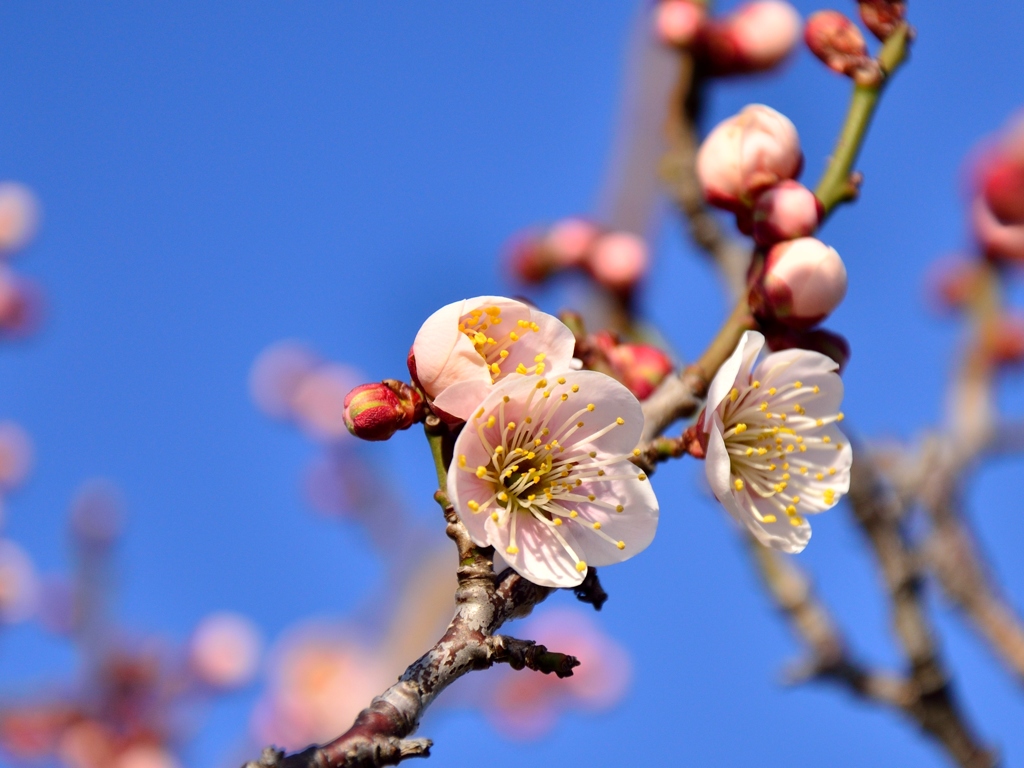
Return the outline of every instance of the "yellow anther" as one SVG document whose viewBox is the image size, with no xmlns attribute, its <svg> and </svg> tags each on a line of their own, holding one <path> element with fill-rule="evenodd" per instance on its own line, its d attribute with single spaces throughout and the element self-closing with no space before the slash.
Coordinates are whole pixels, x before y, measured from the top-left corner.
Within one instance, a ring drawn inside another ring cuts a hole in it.
<svg viewBox="0 0 1024 768">
<path fill-rule="evenodd" d="M 836 449 L 840 451 L 844 448 L 842 447 L 844 447 L 842 443 L 838 443 L 836 446 Z"/>
<path fill-rule="evenodd" d="M 596 495 L 594 494 L 588 494 L 588 500 L 592 502 L 596 500 Z"/>
<path fill-rule="evenodd" d="M 545 364 L 541 363 L 538 363 L 535 367 L 535 373 L 539 375 L 544 373 L 545 369 Z"/>
<path fill-rule="evenodd" d="M 529 494 L 527 497 L 527 501 L 531 502 L 535 500 L 537 495 L 533 494 Z"/>
<path fill-rule="evenodd" d="M 588 453 L 588 456 L 591 458 L 596 458 L 597 454 L 597 452 L 596 451 L 592 451 Z"/>
<path fill-rule="evenodd" d="M 624 506 L 620 504 L 616 505 L 615 510 L 618 513 L 622 513 L 624 510 Z"/>
<path fill-rule="evenodd" d="M 595 404 L 591 403 L 586 406 L 587 411 L 593 412 L 596 408 Z"/>
<path fill-rule="evenodd" d="M 499 353 L 499 357 L 503 360 L 507 358 L 509 355 L 509 351 L 507 350 L 501 350 Z"/>
<path fill-rule="evenodd" d="M 467 506 L 474 512 L 478 512 L 480 510 L 480 506 L 475 500 L 471 500 L 467 502 Z"/>
<path fill-rule="evenodd" d="M 826 435 L 822 437 L 822 441 L 825 443 L 830 443 L 831 441 L 831 437 L 827 435 Z"/>
<path fill-rule="evenodd" d="M 808 469 L 805 465 L 805 467 L 800 467 L 799 472 L 804 475 L 808 474 Z"/>
<path fill-rule="evenodd" d="M 790 444 L 786 446 L 786 452 L 792 453 L 794 449 L 794 444 Z M 805 451 L 806 447 L 802 445 L 800 446 L 801 450 L 801 451 Z"/>
<path fill-rule="evenodd" d="M 802 525 L 804 521 L 802 517 L 795 515 L 789 518 L 791 525 L 798 526 Z"/>
<path fill-rule="evenodd" d="M 625 542 L 620 540 L 616 544 L 617 548 L 620 550 L 624 550 L 626 545 L 625 546 Z"/>
<path fill-rule="evenodd" d="M 798 389 L 802 387 L 803 383 L 801 381 L 797 381 L 793 383 L 794 388 Z"/>
<path fill-rule="evenodd" d="M 797 404 L 794 407 L 794 411 L 800 415 L 804 415 L 806 411 L 805 410 L 801 405 Z"/>
<path fill-rule="evenodd" d="M 490 517 L 493 521 L 497 522 L 499 519 L 499 515 L 497 512 L 493 512 Z"/>
<path fill-rule="evenodd" d="M 593 525 L 593 529 L 596 530 L 600 530 L 601 526 L 600 522 L 594 522 Z"/>
<path fill-rule="evenodd" d="M 571 391 L 574 393 L 578 393 L 579 389 L 579 385 L 575 384 L 571 386 Z"/>
<path fill-rule="evenodd" d="M 647 477 L 645 473 L 641 473 L 637 475 L 637 479 L 642 482 L 647 480 Z M 603 475 L 603 472 L 598 473 Z"/>
<path fill-rule="evenodd" d="M 508 403 L 510 402 L 510 397 L 506 395 L 504 396 L 503 397 L 503 402 L 507 404 Z"/>
<path fill-rule="evenodd" d="M 759 389 L 761 385 L 760 381 L 755 380 L 752 384 L 753 389 Z"/>
<path fill-rule="evenodd" d="M 792 502 L 795 506 L 795 504 L 799 504 L 800 500 L 800 496 L 796 496 L 792 497 Z"/>
<path fill-rule="evenodd" d="M 515 429 L 517 424 L 513 421 L 509 421 L 506 426 L 506 430 L 510 431 Z"/>
<path fill-rule="evenodd" d="M 530 329 L 535 332 L 539 332 L 540 328 L 538 324 L 532 321 L 529 325 Z"/>
<path fill-rule="evenodd" d="M 487 342 L 487 336 L 480 332 L 476 332 L 473 337 L 474 344 L 481 345 Z"/>
<path fill-rule="evenodd" d="M 780 413 L 779 412 L 778 417 L 781 421 L 786 422 L 787 418 L 786 414 L 784 413 Z"/>
<path fill-rule="evenodd" d="M 538 353 L 534 358 L 534 362 L 537 363 L 543 362 L 546 357 L 546 353 Z"/>
<path fill-rule="evenodd" d="M 635 448 L 634 450 L 633 448 L 632 454 L 635 458 L 640 456 L 642 452 L 639 448 Z"/>
<path fill-rule="evenodd" d="M 536 388 L 538 389 L 542 389 L 548 385 L 548 381 L 545 379 L 541 379 L 538 383 Z"/>
<path fill-rule="evenodd" d="M 496 363 L 492 363 L 489 367 L 491 373 L 494 374 L 499 374 L 500 372 L 500 366 Z"/>
<path fill-rule="evenodd" d="M 782 475 L 782 479 L 788 481 L 790 478 L 791 477 L 789 473 L 787 472 Z"/>
<path fill-rule="evenodd" d="M 580 421 L 576 423 L 577 428 L 581 428 L 584 426 L 584 422 L 582 421 Z"/>
<path fill-rule="evenodd" d="M 755 452 L 754 448 L 750 447 L 748 447 L 745 452 L 745 455 L 749 457 L 750 456 Z"/>
<path fill-rule="evenodd" d="M 819 472 L 815 474 L 815 478 L 819 481 L 822 481 L 824 478 L 824 474 L 820 472 Z"/>
<path fill-rule="evenodd" d="M 605 472 L 603 469 L 599 469 L 597 473 L 598 476 L 601 477 L 605 476 L 606 473 Z"/>
<path fill-rule="evenodd" d="M 587 570 L 587 566 L 584 561 L 580 561 L 576 563 L 576 570 L 581 573 Z"/>
<path fill-rule="evenodd" d="M 553 521 L 553 525 L 559 526 L 563 524 L 561 518 L 557 517 L 555 517 Z"/>
<path fill-rule="evenodd" d="M 767 453 L 767 449 L 763 447 L 758 447 L 757 450 L 758 455 L 763 455 Z"/>
<path fill-rule="evenodd" d="M 523 375 L 527 374 L 529 372 L 523 363 L 519 363 L 516 369 L 516 373 Z"/>
<path fill-rule="evenodd" d="M 777 389 L 773 387 L 768 389 L 768 393 L 770 396 L 774 396 L 776 394 L 777 390 Z"/>
<path fill-rule="evenodd" d="M 543 392 L 543 397 L 545 398 L 549 398 L 551 394 L 551 391 L 549 390 Z"/>
<path fill-rule="evenodd" d="M 500 501 L 505 502 L 507 502 L 509 497 L 507 493 L 503 492 L 500 492 L 497 497 Z"/>
<path fill-rule="evenodd" d="M 744 488 L 744 480 L 737 478 L 734 482 L 734 488 L 738 491 L 742 491 Z"/>
<path fill-rule="evenodd" d="M 806 452 L 808 450 L 807 449 L 806 445 L 801 444 L 798 449 L 802 452 Z M 789 447 L 792 448 L 792 446 Z"/>
<path fill-rule="evenodd" d="M 835 475 L 836 473 L 836 469 L 834 468 L 829 468 L 828 473 L 830 475 Z"/>
<path fill-rule="evenodd" d="M 738 393 L 739 395 L 738 389 L 734 388 L 729 392 L 729 398 L 731 402 L 735 402 L 738 398 Z"/>
<path fill-rule="evenodd" d="M 814 385 L 812 390 L 814 394 L 815 393 L 816 394 L 820 392 L 820 388 L 818 385 Z"/>
<path fill-rule="evenodd" d="M 458 466 L 463 469 L 466 465 L 467 460 L 465 455 L 460 455 L 458 458 Z"/>
<path fill-rule="evenodd" d="M 625 423 L 624 419 L 621 417 L 617 417 L 615 421 L 617 425 L 624 425 Z"/>
<path fill-rule="evenodd" d="M 517 547 L 513 546 L 508 546 L 505 551 L 509 554 L 513 555 L 518 554 L 519 550 Z"/>
<path fill-rule="evenodd" d="M 740 423 L 735 426 L 735 430 L 736 434 L 740 434 L 747 431 L 748 426 L 744 423 Z"/>
<path fill-rule="evenodd" d="M 574 518 L 578 517 L 578 513 L 574 510 L 570 510 L 569 514 L 570 518 Z"/>
<path fill-rule="evenodd" d="M 498 306 L 491 306 L 484 309 L 483 311 L 492 317 L 500 316 L 501 310 Z"/>
<path fill-rule="evenodd" d="M 482 417 L 485 411 L 485 410 L 482 406 L 476 413 L 474 417 L 476 419 L 478 419 Z"/>
<path fill-rule="evenodd" d="M 539 438 L 534 439 L 534 446 L 537 447 L 541 446 L 543 441 Z"/>
<path fill-rule="evenodd" d="M 516 342 L 520 338 L 518 334 L 514 332 L 510 332 L 509 337 L 512 342 Z"/>
<path fill-rule="evenodd" d="M 788 470 L 790 467 L 789 463 L 787 462 L 782 465 L 783 470 Z"/>
<path fill-rule="evenodd" d="M 486 467 L 482 466 L 478 466 L 476 472 L 476 476 L 481 479 L 483 479 L 487 473 Z"/>
<path fill-rule="evenodd" d="M 774 523 L 778 521 L 775 515 L 767 514 L 762 517 L 764 523 Z"/>
<path fill-rule="evenodd" d="M 765 412 L 766 412 L 768 408 L 768 404 L 766 401 L 761 403 L 759 407 L 760 411 Z"/>
<path fill-rule="evenodd" d="M 486 423 L 486 427 L 488 428 L 492 428 L 495 424 L 496 423 L 496 419 L 494 415 L 491 415 L 488 419 Z"/>
<path fill-rule="evenodd" d="M 815 423 L 817 424 L 815 425 L 819 427 L 823 426 L 824 423 L 822 419 L 818 418 Z"/>
<path fill-rule="evenodd" d="M 568 394 L 566 393 L 562 393 L 560 396 L 560 397 L 563 402 L 567 400 L 568 398 Z"/>
<path fill-rule="evenodd" d="M 841 421 L 845 418 L 844 413 L 840 412 L 839 412 L 836 417 L 836 421 Z"/>
<path fill-rule="evenodd" d="M 793 515 L 797 514 L 797 510 L 795 506 L 791 505 L 790 505 L 786 507 L 786 513 L 789 515 Z"/>
</svg>

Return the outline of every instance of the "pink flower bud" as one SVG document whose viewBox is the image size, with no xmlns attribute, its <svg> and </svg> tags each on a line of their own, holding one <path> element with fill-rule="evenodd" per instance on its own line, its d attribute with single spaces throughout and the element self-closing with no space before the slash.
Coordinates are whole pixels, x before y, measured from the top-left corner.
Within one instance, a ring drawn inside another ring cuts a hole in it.
<svg viewBox="0 0 1024 768">
<path fill-rule="evenodd" d="M 253 623 L 244 616 L 228 612 L 209 615 L 197 627 L 190 642 L 189 653 L 189 664 L 200 680 L 213 687 L 226 689 L 243 685 L 249 682 L 255 673 L 260 659 L 262 643 L 259 632 Z"/>
<path fill-rule="evenodd" d="M 23 247 L 33 236 L 37 228 L 39 216 L 39 205 L 34 195 L 26 186 L 13 182 L 0 183 L 0 252 L 11 252 Z"/>
<path fill-rule="evenodd" d="M 688 0 L 664 0 L 656 6 L 655 15 L 655 28 L 658 38 L 666 44 L 681 47 L 689 46 L 693 42 L 706 18 L 706 9 L 702 3 Z"/>
<path fill-rule="evenodd" d="M 1019 365 L 1024 362 L 1024 317 L 1018 314 L 1002 316 L 989 331 L 986 346 L 992 361 L 998 365 Z"/>
<path fill-rule="evenodd" d="M 761 194 L 758 198 L 753 211 L 753 234 L 758 246 L 767 247 L 779 241 L 789 240 L 812 235 L 817 229 L 824 214 L 824 207 L 811 191 L 798 182 L 791 180 L 785 180 Z"/>
<path fill-rule="evenodd" d="M 813 14 L 807 21 L 804 36 L 809 49 L 832 70 L 838 73 L 861 78 L 880 74 L 879 65 L 869 56 L 864 38 L 858 27 L 840 11 L 824 10 Z"/>
<path fill-rule="evenodd" d="M 423 402 L 420 394 L 406 384 L 393 380 L 386 380 L 378 383 L 366 384 L 354 388 L 344 399 L 344 420 L 349 431 L 354 435 L 363 439 L 373 441 L 387 440 L 397 431 L 407 429 L 422 413 Z"/>
<path fill-rule="evenodd" d="M 1010 225 L 1002 224 L 995 216 L 986 203 L 984 198 L 979 196 L 975 199 L 971 209 L 972 221 L 975 236 L 986 256 L 993 261 L 1003 261 L 1024 264 L 1024 224 Z"/>
<path fill-rule="evenodd" d="M 758 71 L 772 68 L 786 57 L 793 49 L 799 35 L 800 15 L 789 3 L 778 0 L 761 0 L 743 5 L 725 20 L 726 32 L 732 37 L 738 57 L 744 63 L 746 71 Z"/>
<path fill-rule="evenodd" d="M 595 280 L 609 289 L 617 291 L 626 291 L 633 287 L 646 273 L 649 261 L 647 246 L 641 238 L 628 232 L 612 232 L 601 237 L 595 245 L 588 261 L 588 266 Z"/>
<path fill-rule="evenodd" d="M 586 220 L 569 218 L 558 222 L 550 229 L 544 240 L 544 245 L 556 267 L 562 269 L 582 265 L 585 261 L 591 248 L 600 235 L 600 231 L 597 226 Z"/>
<path fill-rule="evenodd" d="M 1019 121 L 1006 131 L 1001 141 L 983 154 L 974 169 L 975 183 L 992 213 L 1001 224 L 1011 225 L 1024 224 L 1024 121 Z"/>
<path fill-rule="evenodd" d="M 540 283 L 547 279 L 554 270 L 554 265 L 549 259 L 539 239 L 535 233 L 517 235 L 508 247 L 507 263 L 512 274 L 521 281 L 528 284 L 535 284 Z"/>
<path fill-rule="evenodd" d="M 928 295 L 939 309 L 951 310 L 960 309 L 970 302 L 977 292 L 982 264 L 977 260 L 962 258 L 952 258 L 942 260 L 931 267 L 928 278 Z"/>
<path fill-rule="evenodd" d="M 859 10 L 861 19 L 867 28 L 880 40 L 886 40 L 904 19 L 906 15 L 906 3 L 902 0 L 859 0 Z"/>
<path fill-rule="evenodd" d="M 822 329 L 807 331 L 801 331 L 781 326 L 773 326 L 765 331 L 767 346 L 773 351 L 779 351 L 787 349 L 802 349 L 818 352 L 825 355 L 837 363 L 839 367 L 838 372 L 842 373 L 850 359 L 851 353 L 849 342 L 841 335 Z"/>
<path fill-rule="evenodd" d="M 611 367 L 614 377 L 621 382 L 641 401 L 647 398 L 673 369 L 673 364 L 666 354 L 655 347 L 641 344 L 620 344 L 609 332 L 601 332 L 594 335 L 593 341 L 603 353 Z"/>
<path fill-rule="evenodd" d="M 771 321 L 776 321 L 793 328 L 804 329 L 815 326 L 825 318 L 840 304 L 846 293 L 847 277 L 845 267 L 838 253 L 815 238 L 800 238 L 776 244 L 768 253 L 760 277 L 753 281 L 749 298 L 751 308 L 758 317 Z"/>
<path fill-rule="evenodd" d="M 746 107 L 738 114 L 722 122 L 712 130 L 699 149 L 696 162 L 698 176 L 707 201 L 713 205 L 737 212 L 750 207 L 759 193 L 783 180 L 795 178 L 801 169 L 803 160 L 798 134 L 792 122 L 782 114 L 764 105 L 754 104 Z"/>
</svg>

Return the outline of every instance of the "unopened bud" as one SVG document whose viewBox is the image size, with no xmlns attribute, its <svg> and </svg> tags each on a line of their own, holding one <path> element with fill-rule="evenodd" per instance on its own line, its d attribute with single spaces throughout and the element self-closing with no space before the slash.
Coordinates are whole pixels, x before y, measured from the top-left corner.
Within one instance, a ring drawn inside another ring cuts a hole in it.
<svg viewBox="0 0 1024 768">
<path fill-rule="evenodd" d="M 810 50 L 824 63 L 835 72 L 853 77 L 859 82 L 881 78 L 881 71 L 878 64 L 868 53 L 866 43 L 860 29 L 840 11 L 824 10 L 815 13 L 808 19 L 805 29 L 805 40 Z"/>
<path fill-rule="evenodd" d="M 615 337 L 605 331 L 594 335 L 593 341 L 604 355 L 611 368 L 612 375 L 621 382 L 641 401 L 647 398 L 673 369 L 673 363 L 666 354 L 658 348 L 644 344 L 618 343 Z"/>
<path fill-rule="evenodd" d="M 423 415 L 422 397 L 410 385 L 394 380 L 386 380 L 381 382 L 361 385 L 350 391 L 344 400 L 344 420 L 349 431 L 357 437 L 371 441 L 387 440 L 397 431 L 406 429 Z"/>
<path fill-rule="evenodd" d="M 681 47 L 689 46 L 695 39 L 706 17 L 706 10 L 703 3 L 686 0 L 663 0 L 655 8 L 655 30 L 659 39 L 666 44 Z"/>
<path fill-rule="evenodd" d="M 969 303 L 977 295 L 983 263 L 973 259 L 959 258 L 949 258 L 932 265 L 928 278 L 928 296 L 939 309 L 949 310 L 960 309 Z"/>
<path fill-rule="evenodd" d="M 987 151 L 981 158 L 975 169 L 976 183 L 991 212 L 1000 223 L 1008 225 L 1024 224 L 1024 121 L 1017 121 L 1004 135 L 1001 142 Z"/>
<path fill-rule="evenodd" d="M 757 317 L 799 329 L 808 329 L 820 323 L 842 302 L 847 288 L 847 273 L 842 260 L 836 251 L 815 238 L 801 238 L 777 244 L 768 252 L 761 274 L 753 281 L 749 296 L 750 307 Z"/>
<path fill-rule="evenodd" d="M 549 254 L 550 258 L 559 269 L 582 265 L 600 235 L 600 231 L 596 225 L 583 219 L 569 218 L 560 221 L 553 225 L 544 239 L 544 245 Z"/>
<path fill-rule="evenodd" d="M 697 51 L 710 73 L 717 75 L 738 74 L 768 70 L 774 67 L 789 55 L 799 38 L 800 16 L 791 4 L 780 0 L 762 0 L 745 4 L 724 19 L 707 21 L 701 29 Z"/>
<path fill-rule="evenodd" d="M 208 615 L 197 627 L 190 642 L 189 655 L 190 665 L 200 680 L 214 687 L 228 689 L 249 683 L 257 670 L 262 647 L 262 641 L 258 630 L 251 620 L 239 614 L 224 612 Z"/>
<path fill-rule="evenodd" d="M 703 142 L 698 152 L 696 162 L 697 173 L 706 199 L 710 204 L 736 212 L 750 208 L 759 193 L 783 180 L 795 178 L 801 169 L 803 160 L 798 134 L 792 122 L 782 114 L 764 105 L 754 104 L 746 107 L 739 113 L 716 126 Z"/>
<path fill-rule="evenodd" d="M 906 17 L 906 3 L 902 0 L 859 0 L 859 10 L 861 19 L 867 28 L 880 40 L 885 41 Z"/>
<path fill-rule="evenodd" d="M 0 334 L 20 338 L 30 335 L 37 330 L 41 323 L 43 306 L 41 291 L 34 283 L 18 276 L 8 268 L 0 266 Z"/>
<path fill-rule="evenodd" d="M 543 249 L 535 232 L 518 236 L 509 244 L 507 262 L 513 275 L 523 282 L 530 284 L 542 283 L 551 273 L 554 265 L 547 260 Z"/>
<path fill-rule="evenodd" d="M 971 210 L 972 220 L 975 236 L 985 255 L 993 261 L 1010 262 L 1020 264 L 1024 263 L 1024 224 L 1009 225 L 1001 223 L 992 212 L 983 197 L 979 196 L 974 200 Z"/>
<path fill-rule="evenodd" d="M 824 209 L 821 203 L 811 191 L 797 181 L 786 180 L 760 194 L 753 210 L 753 234 L 758 246 L 767 247 L 781 241 L 795 239 L 812 235 L 817 229 L 824 215 Z"/>
<path fill-rule="evenodd" d="M 986 347 L 993 363 L 1000 365 L 1019 365 L 1024 362 L 1024 317 L 1018 314 L 1004 315 L 990 328 L 986 341 Z"/>
<path fill-rule="evenodd" d="M 825 355 L 837 363 L 839 367 L 839 374 L 843 372 L 851 356 L 851 351 L 849 343 L 843 336 L 824 329 L 818 329 L 810 331 L 801 331 L 778 326 L 767 328 L 765 332 L 767 347 L 773 351 L 781 351 L 787 349 L 803 349 L 818 352 Z"/>
<path fill-rule="evenodd" d="M 601 237 L 596 243 L 588 259 L 587 265 L 595 280 L 602 285 L 614 291 L 626 291 L 633 287 L 646 273 L 649 263 L 648 249 L 646 243 L 639 236 L 626 232 L 612 232 Z"/>
<path fill-rule="evenodd" d="M 2 182 L 0 186 L 0 253 L 16 251 L 25 245 L 33 236 L 37 228 L 39 216 L 39 206 L 35 195 L 24 185 L 14 182 Z"/>
</svg>

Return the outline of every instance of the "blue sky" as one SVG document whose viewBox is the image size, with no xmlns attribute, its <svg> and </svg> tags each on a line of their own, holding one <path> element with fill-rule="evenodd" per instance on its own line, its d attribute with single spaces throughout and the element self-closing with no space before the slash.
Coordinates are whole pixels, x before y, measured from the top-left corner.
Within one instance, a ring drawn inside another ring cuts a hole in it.
<svg viewBox="0 0 1024 768">
<path fill-rule="evenodd" d="M 113 478 L 127 497 L 131 519 L 120 556 L 119 615 L 133 630 L 181 639 L 204 613 L 227 607 L 250 614 L 271 638 L 299 618 L 350 610 L 380 577 L 358 531 L 313 515 L 299 494 L 299 477 L 316 448 L 258 413 L 247 396 L 246 375 L 255 355 L 272 341 L 294 336 L 376 378 L 403 375 L 406 351 L 420 323 L 434 308 L 462 296 L 511 290 L 495 258 L 509 235 L 525 226 L 594 208 L 614 133 L 633 3 L 556 3 L 178 2 L 74 4 L 37 0 L 0 9 L 0 177 L 28 183 L 45 207 L 41 235 L 15 264 L 45 287 L 50 313 L 40 336 L 0 349 L 0 416 L 22 423 L 35 440 L 38 462 L 29 483 L 9 504 L 7 531 L 48 571 L 66 568 L 65 509 L 77 486 L 93 476 Z M 495 768 L 563 759 L 598 765 L 641 757 L 650 764 L 815 766 L 944 765 L 941 756 L 906 724 L 826 688 L 783 689 L 779 669 L 798 650 L 785 625 L 772 613 L 722 512 L 698 492 L 699 466 L 685 461 L 658 472 L 663 524 L 649 553 L 604 574 L 611 597 L 600 623 L 635 654 L 635 686 L 621 707 L 606 716 L 569 718 L 551 739 L 526 746 L 502 743 L 480 716 L 466 713 L 429 719 L 423 733 L 436 739 L 435 766 L 464 765 L 467 745 Z M 821 235 L 847 260 L 850 296 L 829 325 L 847 334 L 854 347 L 845 411 L 863 434 L 912 437 L 941 417 L 942 386 L 959 328 L 927 313 L 921 282 L 930 260 L 968 244 L 959 185 L 964 153 L 1024 104 L 1024 5 L 1002 0 L 975 9 L 914 2 L 910 12 L 920 34 L 910 63 L 890 87 L 859 164 L 866 176 L 863 199 L 835 216 Z M 873 569 L 845 510 L 816 520 L 814 543 L 802 557 L 864 657 L 897 665 Z M 731 80 L 713 93 L 708 119 L 719 120 L 752 101 L 766 102 L 794 119 L 804 143 L 809 180 L 818 176 L 845 109 L 849 86 L 802 51 L 779 77 Z M 717 283 L 672 222 L 657 240 L 656 275 L 644 292 L 644 311 L 685 355 L 698 354 L 725 310 Z M 973 635 L 937 600 L 941 637 L 972 719 L 1012 765 L 1024 761 L 1024 698 Z M 970 489 L 974 522 L 1011 600 L 1024 606 L 1021 503 L 1003 492 L 1020 468 L 1010 461 L 986 468 Z M 60 644 L 30 627 L 9 632 L 0 651 L 0 688 L 26 691 L 71 672 L 74 660 Z M 432 471 L 422 438 L 411 431 L 374 452 L 426 521 L 432 518 Z M 196 768 L 221 765 L 243 733 L 255 689 L 216 707 L 186 762 Z M 1024 406 L 1018 377 L 1008 380 L 1006 409 Z"/>
</svg>

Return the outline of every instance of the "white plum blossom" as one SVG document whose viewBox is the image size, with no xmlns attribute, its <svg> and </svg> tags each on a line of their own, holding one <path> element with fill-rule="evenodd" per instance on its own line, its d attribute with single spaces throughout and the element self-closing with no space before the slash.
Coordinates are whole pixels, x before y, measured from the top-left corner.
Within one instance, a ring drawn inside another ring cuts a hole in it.
<svg viewBox="0 0 1024 768">
<path fill-rule="evenodd" d="M 568 369 L 571 363 L 575 342 L 572 332 L 557 318 L 518 301 L 497 296 L 480 296 L 446 305 L 430 316 L 417 333 L 412 351 L 415 378 L 440 411 L 462 420 L 467 419 L 488 395 L 494 385 L 510 376 L 551 373 Z"/>
<path fill-rule="evenodd" d="M 502 381 L 478 406 L 455 443 L 453 465 L 448 475 L 448 495 L 476 544 L 491 547 L 516 571 L 534 583 L 550 587 L 571 587 L 582 583 L 589 566 L 602 566 L 627 560 L 647 547 L 655 536 L 659 506 L 646 474 L 630 462 L 641 436 L 643 416 L 638 400 L 622 385 L 607 375 L 591 371 L 566 371 L 559 375 L 518 377 Z"/>
<path fill-rule="evenodd" d="M 789 553 L 802 552 L 812 534 L 806 516 L 832 508 L 849 489 L 852 451 L 848 440 L 835 424 L 844 417 L 838 410 L 843 394 L 843 384 L 836 371 L 838 365 L 824 354 L 800 349 L 790 349 L 770 354 L 754 367 L 765 340 L 759 332 L 745 332 L 732 355 L 720 369 L 710 386 L 706 408 L 698 424 L 707 437 L 706 475 L 716 498 L 763 544 Z"/>
</svg>

